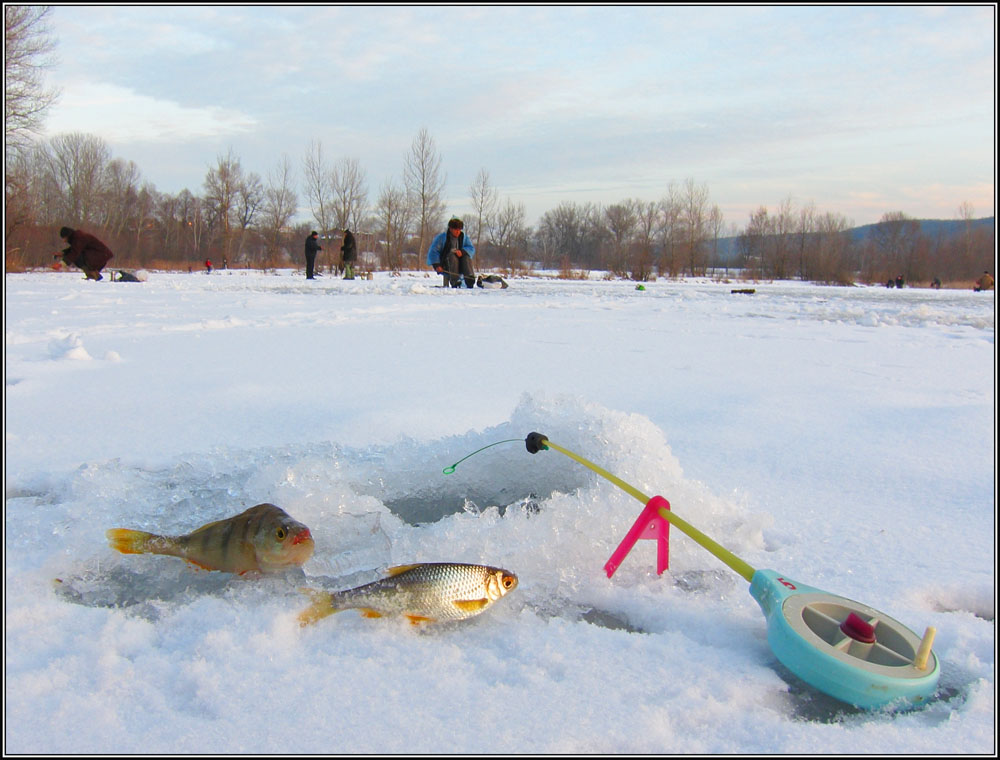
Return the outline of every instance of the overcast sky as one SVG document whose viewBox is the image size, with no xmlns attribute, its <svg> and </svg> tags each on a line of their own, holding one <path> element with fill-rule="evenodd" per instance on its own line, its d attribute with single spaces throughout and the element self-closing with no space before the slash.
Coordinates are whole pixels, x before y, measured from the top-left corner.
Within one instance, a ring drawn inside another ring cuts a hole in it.
<svg viewBox="0 0 1000 760">
<path fill-rule="evenodd" d="M 995 214 L 995 7 L 932 7 L 434 6 L 339 7 L 301 6 L 56 6 L 51 21 L 59 61 L 49 80 L 63 91 L 47 122 L 48 134 L 77 131 L 103 136 L 116 156 L 134 161 L 160 192 L 201 191 L 205 173 L 231 147 L 246 169 L 265 177 L 286 153 L 298 170 L 311 139 L 321 141 L 326 156 L 358 158 L 366 171 L 372 203 L 385 180 L 401 181 L 403 162 L 418 131 L 426 126 L 443 160 L 448 213 L 470 213 L 469 186 L 483 167 L 503 197 L 525 205 L 529 225 L 563 201 L 609 204 L 629 197 L 656 200 L 689 178 L 705 186 L 730 223 L 743 227 L 756 207 L 776 208 L 783 200 L 841 214 L 858 225 L 876 221 L 888 210 L 924 218 L 957 218 L 959 205 L 968 201 L 977 217 Z"/>
</svg>

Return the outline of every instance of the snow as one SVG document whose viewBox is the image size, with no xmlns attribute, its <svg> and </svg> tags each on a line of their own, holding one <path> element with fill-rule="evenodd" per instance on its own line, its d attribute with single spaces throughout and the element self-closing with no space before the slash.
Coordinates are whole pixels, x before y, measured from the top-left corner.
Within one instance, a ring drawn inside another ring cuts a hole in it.
<svg viewBox="0 0 1000 760">
<path fill-rule="evenodd" d="M 147 283 L 86 282 L 78 272 L 5 275 L 5 751 L 12 753 L 770 753 L 995 753 L 995 303 L 993 293 L 753 283 L 754 294 L 732 294 L 746 282 L 647 282 L 512 279 L 509 290 L 448 290 L 420 272 L 353 281 L 229 270 L 194 274 L 150 273 Z M 767 644 L 765 621 L 744 580 L 678 531 L 671 535 L 669 572 L 655 575 L 655 543 L 641 540 L 610 581 L 602 568 L 641 510 L 641 503 L 556 451 L 528 454 L 522 440 L 533 430 L 584 456 L 648 494 L 665 496 L 678 514 L 751 564 L 875 607 L 919 632 L 933 625 L 942 669 L 938 696 L 923 708 L 861 712 L 822 695 L 784 670 Z M 434 628 L 346 612 L 301 630 L 295 617 L 308 603 L 298 587 L 311 583 L 358 585 L 391 565 L 422 561 L 483 562 L 516 572 L 520 587 L 475 619 Z M 124 526 L 179 534 L 269 500 L 312 528 L 317 552 L 298 575 L 258 578 L 199 571 L 172 557 L 114 555 L 104 530 Z M 461 462 L 451 475 L 443 471 L 477 449 L 508 439 Z"/>
</svg>

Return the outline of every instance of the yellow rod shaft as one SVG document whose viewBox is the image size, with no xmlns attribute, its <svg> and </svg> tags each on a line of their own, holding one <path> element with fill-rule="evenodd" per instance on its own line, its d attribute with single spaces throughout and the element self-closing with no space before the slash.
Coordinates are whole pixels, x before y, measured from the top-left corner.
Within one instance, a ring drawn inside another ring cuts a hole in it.
<svg viewBox="0 0 1000 760">
<path fill-rule="evenodd" d="M 661 516 L 719 559 L 750 583 L 755 572 L 753 567 L 683 519 L 671 510 L 662 508 L 657 511 Z M 543 444 L 568 456 L 616 485 L 644 504 L 649 502 L 650 498 L 634 487 L 586 459 L 546 439 Z"/>
<path fill-rule="evenodd" d="M 573 459 L 616 485 L 644 504 L 648 503 L 650 498 L 629 484 L 588 460 L 554 443 L 545 438 L 545 445 L 554 449 Z"/>
</svg>

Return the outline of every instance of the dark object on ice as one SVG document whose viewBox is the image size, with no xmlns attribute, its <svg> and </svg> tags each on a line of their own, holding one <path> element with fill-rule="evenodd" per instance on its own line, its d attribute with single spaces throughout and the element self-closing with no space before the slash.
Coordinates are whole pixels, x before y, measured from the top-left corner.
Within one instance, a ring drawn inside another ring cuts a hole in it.
<svg viewBox="0 0 1000 760">
<path fill-rule="evenodd" d="M 86 275 L 87 279 L 102 280 L 101 270 L 113 256 L 112 251 L 101 241 L 92 234 L 66 227 L 62 227 L 59 233 L 60 237 L 69 243 L 69 247 L 63 250 L 61 256 L 63 262 L 70 266 L 78 266 Z M 55 254 L 55 258 L 59 258 L 61 254 Z"/>
<path fill-rule="evenodd" d="M 344 274 L 344 279 L 349 280 L 355 279 L 354 263 L 357 258 L 357 248 L 355 238 L 348 228 L 343 230 L 343 243 L 341 247 L 342 259 L 342 267 Z"/>
<path fill-rule="evenodd" d="M 904 286 L 904 279 L 901 274 L 896 276 L 895 284 L 898 289 L 902 289 Z"/>
<path fill-rule="evenodd" d="M 994 278 L 986 271 L 984 271 L 983 275 L 977 280 L 974 289 L 975 292 L 980 292 L 984 290 L 990 290 L 994 288 Z"/>
<path fill-rule="evenodd" d="M 509 287 L 507 282 L 501 277 L 495 274 L 490 274 L 485 276 L 479 275 L 476 283 L 479 288 L 494 289 L 500 288 L 505 289 Z"/>
<path fill-rule="evenodd" d="M 934 289 L 940 289 L 942 284 L 940 278 L 936 277 L 934 277 L 931 286 Z"/>
<path fill-rule="evenodd" d="M 132 273 L 124 270 L 120 270 L 112 273 L 112 281 L 125 282 L 143 282 L 139 277 Z"/>
<path fill-rule="evenodd" d="M 318 233 L 314 229 L 310 234 L 305 241 L 306 275 L 306 279 L 314 279 L 314 270 L 317 253 L 323 249 L 317 242 Z"/>
<path fill-rule="evenodd" d="M 743 288 L 741 289 L 732 289 L 731 292 L 733 294 L 755 294 L 755 289 L 751 288 Z"/>
</svg>

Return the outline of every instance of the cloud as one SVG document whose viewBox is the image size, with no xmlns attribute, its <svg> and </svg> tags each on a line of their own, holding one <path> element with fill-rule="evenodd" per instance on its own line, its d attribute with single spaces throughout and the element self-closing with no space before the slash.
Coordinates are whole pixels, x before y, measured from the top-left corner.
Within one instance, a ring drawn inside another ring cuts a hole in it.
<svg viewBox="0 0 1000 760">
<path fill-rule="evenodd" d="M 214 107 L 189 107 L 173 101 L 151 97 L 114 84 L 95 82 L 78 82 L 65 87 L 59 102 L 53 109 L 47 123 L 47 133 L 83 132 L 97 135 L 111 142 L 144 142 L 171 143 L 245 133 L 257 128 L 257 121 L 252 116 L 233 109 Z"/>
</svg>

